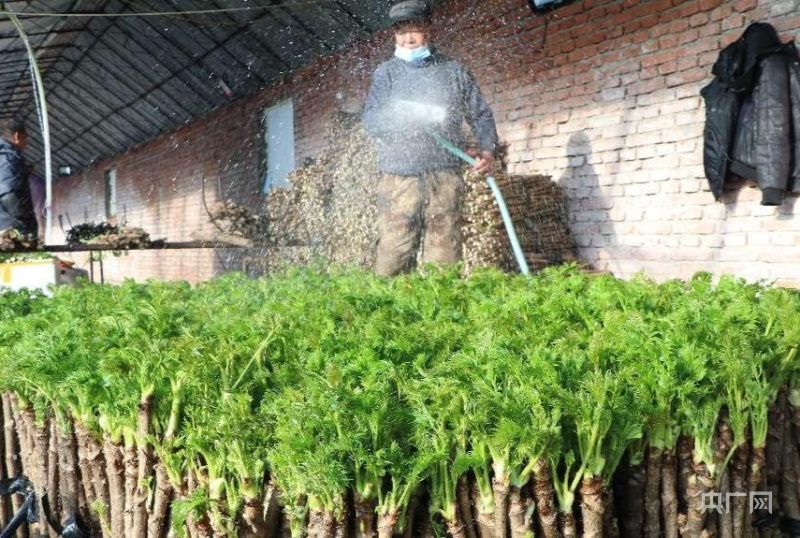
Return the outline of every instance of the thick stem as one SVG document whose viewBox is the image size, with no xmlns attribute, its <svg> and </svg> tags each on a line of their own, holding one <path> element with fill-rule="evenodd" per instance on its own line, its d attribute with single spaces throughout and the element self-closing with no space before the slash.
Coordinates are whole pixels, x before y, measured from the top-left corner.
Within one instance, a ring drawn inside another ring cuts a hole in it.
<svg viewBox="0 0 800 538">
<path fill-rule="evenodd" d="M 124 466 L 122 448 L 113 442 L 110 437 L 105 435 L 103 445 L 103 453 L 107 467 L 106 472 L 109 488 L 109 505 L 111 532 L 113 536 L 123 536 L 125 529 L 124 515 L 125 501 Z"/>
<path fill-rule="evenodd" d="M 47 460 L 45 455 L 47 444 L 47 438 L 46 429 L 37 427 L 35 423 L 34 411 L 30 408 L 21 408 L 18 400 L 14 394 L 11 399 L 19 435 L 22 460 L 23 472 L 32 482 L 37 494 L 40 500 L 42 493 L 42 485 L 46 484 L 46 466 Z M 47 535 L 47 530 L 40 522 L 27 525 L 31 536 L 38 537 Z"/>
<path fill-rule="evenodd" d="M 421 527 L 420 538 L 438 538 L 438 532 L 434 533 L 432 517 L 426 517 L 422 519 Z"/>
<path fill-rule="evenodd" d="M 391 512 L 387 514 L 380 514 L 378 521 L 378 538 L 392 538 L 394 530 L 399 518 L 399 512 Z"/>
<path fill-rule="evenodd" d="M 32 463 L 34 459 L 34 446 L 32 436 L 27 424 L 23 419 L 22 413 L 16 395 L 10 394 L 9 396 L 12 414 L 16 430 L 19 450 L 19 474 L 23 475 L 27 474 L 30 479 L 33 479 L 32 472 Z"/>
<path fill-rule="evenodd" d="M 762 491 L 762 484 L 765 478 L 764 473 L 764 467 L 766 464 L 765 446 L 755 446 L 752 452 L 749 467 L 748 465 L 746 484 L 747 491 Z M 744 512 L 744 522 L 743 526 L 746 533 L 752 528 L 753 514 L 749 509 Z"/>
<path fill-rule="evenodd" d="M 800 518 L 800 502 L 798 502 L 798 471 L 800 471 L 800 461 L 792 430 L 793 426 L 791 422 L 787 420 L 784 424 L 782 466 L 780 496 L 780 504 L 781 510 L 785 516 L 795 519 Z"/>
<path fill-rule="evenodd" d="M 308 538 L 323 538 L 325 534 L 325 511 L 321 508 L 312 508 L 309 512 L 309 516 L 307 528 L 307 534 Z"/>
<path fill-rule="evenodd" d="M 76 438 L 74 434 L 74 427 L 70 418 L 65 431 L 58 427 L 59 446 L 59 459 L 60 503 L 66 517 L 73 515 L 87 522 L 91 520 L 83 489 L 80 484 L 79 469 L 79 462 Z"/>
<path fill-rule="evenodd" d="M 768 432 L 766 448 L 766 465 L 764 470 L 766 474 L 767 485 L 767 489 L 772 492 L 773 499 L 779 499 L 781 480 L 781 464 L 783 457 L 783 448 L 784 426 L 786 418 L 786 402 L 785 389 L 782 388 L 774 405 L 770 408 L 768 416 Z"/>
<path fill-rule="evenodd" d="M 677 460 L 672 449 L 666 449 L 662 455 L 661 484 L 661 504 L 663 520 L 663 534 L 664 538 L 678 538 L 678 512 L 677 489 Z"/>
<path fill-rule="evenodd" d="M 662 457 L 662 451 L 659 447 L 648 447 L 646 474 L 646 483 L 644 495 L 644 538 L 659 538 L 661 534 L 661 530 L 660 515 L 661 511 L 660 500 Z"/>
<path fill-rule="evenodd" d="M 323 512 L 323 535 L 319 538 L 336 538 L 337 519 L 334 513 L 328 509 Z"/>
<path fill-rule="evenodd" d="M 749 443 L 744 443 L 737 448 L 731 461 L 731 471 L 730 490 L 734 493 L 745 493 L 745 496 L 736 496 L 732 497 L 731 508 L 731 517 L 732 533 L 734 537 L 739 537 L 744 536 L 745 531 L 744 522 L 744 518 L 747 502 L 746 476 L 749 453 Z"/>
<path fill-rule="evenodd" d="M 717 512 L 711 514 L 707 519 L 706 528 L 707 532 L 712 533 L 720 538 L 733 538 L 732 531 L 732 523 L 731 514 L 727 502 L 730 489 L 730 479 L 728 469 L 725 469 L 719 479 L 719 486 L 714 489 L 720 494 L 721 503 L 725 506 L 721 513 Z M 715 522 L 715 527 L 710 524 Z"/>
<path fill-rule="evenodd" d="M 562 538 L 577 538 L 577 528 L 575 516 L 571 513 L 559 513 L 558 516 L 559 527 Z"/>
<path fill-rule="evenodd" d="M 419 491 L 415 491 L 412 495 L 406 508 L 405 519 L 402 532 L 402 538 L 412 538 L 415 534 L 415 530 L 414 526 L 417 520 L 417 512 L 421 503 L 420 498 L 421 496 Z M 472 518 L 472 528 L 474 532 L 474 518 Z M 467 492 L 467 502 L 469 502 L 469 492 Z"/>
<path fill-rule="evenodd" d="M 463 520 L 461 516 L 460 511 L 456 505 L 454 509 L 456 516 L 453 521 L 446 521 L 447 528 L 448 532 L 452 538 L 466 538 L 466 535 L 464 527 Z"/>
<path fill-rule="evenodd" d="M 678 495 L 678 509 L 680 513 L 686 515 L 688 508 L 688 497 L 686 496 L 688 489 L 688 485 L 689 479 L 693 473 L 693 459 L 694 441 L 693 437 L 685 436 L 681 436 L 678 441 L 678 450 L 677 454 L 678 464 L 677 489 Z"/>
<path fill-rule="evenodd" d="M 125 529 L 133 529 L 134 523 L 134 513 L 135 497 L 137 485 L 138 467 L 136 445 L 126 441 L 123 451 L 124 481 L 125 495 L 123 513 L 123 521 Z"/>
<path fill-rule="evenodd" d="M 190 513 L 186 522 L 187 529 L 197 538 L 214 538 L 213 528 L 210 521 L 207 511 L 199 519 Z M 199 486 L 197 477 L 194 472 L 190 469 L 187 474 L 187 489 L 186 496 L 192 496 Z"/>
<path fill-rule="evenodd" d="M 603 516 L 603 533 L 606 538 L 620 538 L 620 530 L 615 511 L 614 490 L 610 487 L 604 487 L 602 496 L 603 498 L 604 511 Z"/>
<path fill-rule="evenodd" d="M 60 500 L 58 493 L 60 488 L 59 477 L 59 467 L 58 463 L 59 457 L 58 450 L 59 444 L 57 427 L 54 417 L 51 417 L 48 422 L 47 477 L 47 489 L 49 502 L 52 513 L 59 521 L 62 519 L 62 512 Z M 52 538 L 57 538 L 58 534 L 48 524 L 48 532 Z"/>
<path fill-rule="evenodd" d="M 509 516 L 510 534 L 511 538 L 528 538 L 531 532 L 531 522 L 527 517 L 527 511 L 530 504 L 529 500 L 523 498 L 522 490 L 515 486 L 511 486 L 509 493 Z"/>
<path fill-rule="evenodd" d="M 101 442 L 93 435 L 87 434 L 87 455 L 90 459 L 90 467 L 92 474 L 92 484 L 95 497 L 95 502 L 100 502 L 105 508 L 105 514 L 101 515 L 104 536 L 113 537 L 110 527 L 109 513 L 110 509 L 110 496 L 108 480 L 106 472 L 106 465 Z"/>
<path fill-rule="evenodd" d="M 155 489 L 152 513 L 149 519 L 147 527 L 147 538 L 166 538 L 169 529 L 168 518 L 169 507 L 174 495 L 174 490 L 169 478 L 166 468 L 163 462 L 157 462 L 155 465 Z"/>
<path fill-rule="evenodd" d="M 358 492 L 355 492 L 354 506 L 355 516 L 355 538 L 374 538 L 376 534 L 376 518 L 375 503 L 374 499 L 366 499 L 360 496 Z"/>
<path fill-rule="evenodd" d="M 537 464 L 534 481 L 534 497 L 537 507 L 537 517 L 540 528 L 541 534 L 544 538 L 557 538 L 559 533 L 558 526 L 558 518 L 555 501 L 555 493 L 551 468 L 549 463 L 543 460 Z"/>
<path fill-rule="evenodd" d="M 471 483 L 472 502 L 476 508 L 475 513 L 475 518 L 480 538 L 494 538 L 496 530 L 496 523 L 494 517 L 494 510 L 490 511 L 486 511 L 477 482 Z"/>
<path fill-rule="evenodd" d="M 12 478 L 22 474 L 22 467 L 18 434 L 9 392 L 3 392 L 2 397 L 4 428 L 4 437 L 3 441 L 4 445 L 5 466 L 8 477 Z M 10 501 L 12 513 L 17 513 L 21 507 L 23 502 L 20 495 L 12 495 Z M 10 521 L 9 517 L 3 520 L 6 525 Z M 3 503 L 7 505 L 7 500 Z"/>
<path fill-rule="evenodd" d="M 645 462 L 629 465 L 625 473 L 624 494 L 624 498 L 621 506 L 622 536 L 626 538 L 641 538 L 644 526 L 644 494 L 646 481 Z"/>
<path fill-rule="evenodd" d="M 343 496 L 343 508 L 336 514 L 334 523 L 335 525 L 334 538 L 352 538 L 349 529 L 348 521 L 350 517 L 351 508 L 347 496 Z"/>
<path fill-rule="evenodd" d="M 459 476 L 457 483 L 457 499 L 459 508 L 461 512 L 467 538 L 478 538 L 477 531 L 475 527 L 475 517 L 470 496 L 469 476 L 466 473 Z"/>
<path fill-rule="evenodd" d="M 349 528 L 347 522 L 349 518 L 342 513 L 336 521 L 336 530 L 333 534 L 333 538 L 350 538 L 350 533 Z"/>
<path fill-rule="evenodd" d="M 495 525 L 494 538 L 508 538 L 508 532 L 509 487 L 509 476 L 507 470 L 501 465 L 493 464 L 494 475 L 492 485 L 495 505 L 493 518 Z M 466 521 L 466 517 L 461 518 Z"/>
<path fill-rule="evenodd" d="M 729 473 L 725 465 L 727 457 L 734 445 L 734 437 L 730 422 L 728 407 L 723 407 L 720 412 L 713 444 L 713 460 L 719 479 L 718 493 L 722 494 L 723 504 L 727 499 L 727 495 L 729 491 Z M 713 516 L 707 518 L 706 529 L 709 534 L 715 535 L 719 534 L 723 538 L 731 538 L 732 524 L 730 511 L 726 509 L 721 513 L 715 512 Z"/>
<path fill-rule="evenodd" d="M 281 516 L 280 495 L 278 489 L 271 480 L 266 486 L 263 498 L 265 528 L 266 530 L 264 536 L 277 537 L 281 526 Z"/>
<path fill-rule="evenodd" d="M 281 510 L 280 538 L 292 538 L 291 519 L 287 511 L 285 510 Z"/>
<path fill-rule="evenodd" d="M 153 449 L 147 439 L 152 429 L 152 414 L 154 399 L 152 394 L 147 394 L 139 402 L 137 431 L 138 463 L 136 493 L 134 498 L 133 515 L 133 526 L 130 533 L 130 538 L 146 538 L 148 514 L 147 503 L 153 471 Z"/>
<path fill-rule="evenodd" d="M 694 473 L 688 478 L 687 492 L 688 508 L 686 516 L 685 526 L 679 529 L 680 535 L 689 538 L 699 537 L 705 526 L 707 512 L 703 509 L 703 500 L 706 494 L 712 491 L 714 485 L 708 469 L 705 463 L 702 462 L 693 466 Z"/>
<path fill-rule="evenodd" d="M 29 431 L 33 431 L 34 449 L 34 460 L 31 474 L 34 481 L 34 486 L 37 496 L 38 512 L 42 515 L 41 503 L 41 499 L 46 490 L 50 473 L 48 468 L 49 458 L 49 429 L 46 424 L 42 426 L 35 424 L 35 417 L 33 409 L 29 408 L 24 411 L 26 422 L 28 422 Z M 42 536 L 50 536 L 49 526 L 42 517 L 39 522 L 29 524 L 33 533 Z M 55 538 L 55 532 L 51 534 Z"/>
<path fill-rule="evenodd" d="M 268 527 L 265 515 L 266 512 L 263 498 L 245 496 L 243 500 L 242 525 L 241 534 L 242 538 L 255 538 L 268 535 L 276 530 Z M 156 467 L 158 478 L 158 463 Z"/>
<path fill-rule="evenodd" d="M 603 493 L 603 485 L 601 476 L 591 476 L 593 477 L 583 479 L 580 487 L 581 509 L 581 513 L 583 524 L 583 538 L 603 538 L 603 523 L 604 507 L 602 495 Z"/>
<path fill-rule="evenodd" d="M 75 424 L 77 438 L 84 448 L 84 457 L 86 461 L 86 469 L 89 474 L 91 487 L 87 494 L 87 499 L 90 504 L 99 503 L 105 508 L 96 515 L 101 523 L 103 536 L 113 536 L 108 515 L 110 500 L 108 480 L 106 476 L 106 464 L 101 444 L 81 423 Z"/>
<path fill-rule="evenodd" d="M 79 481 L 82 486 L 79 501 L 81 507 L 85 507 L 88 512 L 88 520 L 92 528 L 92 534 L 96 536 L 102 536 L 102 528 L 99 515 L 95 510 L 91 509 L 91 504 L 96 500 L 94 490 L 93 492 L 91 462 L 88 453 L 88 443 L 86 438 L 87 434 L 86 430 L 80 426 L 78 422 L 74 422 L 75 437 L 78 457 L 78 465 L 80 472 L 80 476 Z"/>
</svg>

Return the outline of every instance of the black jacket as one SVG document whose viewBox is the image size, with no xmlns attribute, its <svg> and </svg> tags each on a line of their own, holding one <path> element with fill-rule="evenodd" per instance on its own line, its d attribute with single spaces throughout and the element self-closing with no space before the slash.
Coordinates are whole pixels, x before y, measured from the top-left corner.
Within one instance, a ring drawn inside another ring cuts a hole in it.
<svg viewBox="0 0 800 538">
<path fill-rule="evenodd" d="M 762 192 L 762 205 L 780 205 L 785 192 L 800 190 L 800 77 L 800 57 L 793 42 L 782 45 L 774 28 L 767 23 L 754 23 L 748 27 L 741 38 L 723 50 L 713 68 L 714 80 L 700 91 L 706 104 L 706 121 L 704 133 L 704 168 L 710 187 L 716 199 L 721 198 L 725 180 L 730 173 L 756 182 Z"/>
<path fill-rule="evenodd" d="M 30 189 L 23 159 L 16 147 L 6 140 L 0 137 L 0 231 L 13 228 L 24 234 L 37 236 L 38 227 L 32 203 Z"/>
</svg>

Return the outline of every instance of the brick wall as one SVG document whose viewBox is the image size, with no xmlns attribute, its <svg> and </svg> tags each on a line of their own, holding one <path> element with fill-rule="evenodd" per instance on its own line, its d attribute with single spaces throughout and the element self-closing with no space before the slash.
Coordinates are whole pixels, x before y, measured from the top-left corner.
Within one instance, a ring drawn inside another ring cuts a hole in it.
<svg viewBox="0 0 800 538">
<path fill-rule="evenodd" d="M 523 174 L 548 174 L 565 189 L 569 197 L 571 226 L 583 261 L 626 278 L 641 270 L 657 278 L 686 277 L 701 269 L 800 286 L 800 220 L 794 218 L 796 197 L 788 198 L 780 208 L 760 206 L 760 192 L 744 184 L 726 192 L 722 202 L 715 202 L 708 189 L 702 167 L 703 102 L 698 91 L 711 80 L 710 69 L 722 47 L 737 38 L 751 21 L 772 22 L 784 40 L 794 39 L 800 30 L 800 6 L 796 0 L 583 0 L 545 15 L 532 15 L 525 0 L 452 0 L 437 12 L 432 38 L 443 50 L 463 61 L 472 71 L 492 105 L 502 140 L 509 142 L 509 172 Z M 383 31 L 290 76 L 261 94 L 237 101 L 192 124 L 112 160 L 98 164 L 80 176 L 55 184 L 54 214 L 103 219 L 102 173 L 109 165 L 117 168 L 118 206 L 126 208 L 127 221 L 171 241 L 187 240 L 192 230 L 207 228 L 200 187 L 204 178 L 209 201 L 222 195 L 259 207 L 259 117 L 265 106 L 290 96 L 294 99 L 298 165 L 322 150 L 327 119 L 337 106 L 355 107 L 363 103 L 373 68 L 392 52 L 391 35 Z M 238 268 L 226 252 L 183 251 L 175 252 L 137 252 L 106 262 L 106 275 L 117 280 L 124 277 L 202 279 L 223 270 Z"/>
</svg>

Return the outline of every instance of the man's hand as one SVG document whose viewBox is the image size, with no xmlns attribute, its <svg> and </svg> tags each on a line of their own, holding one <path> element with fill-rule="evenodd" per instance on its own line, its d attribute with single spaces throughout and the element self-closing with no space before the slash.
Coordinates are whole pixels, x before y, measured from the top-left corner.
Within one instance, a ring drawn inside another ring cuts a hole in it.
<svg viewBox="0 0 800 538">
<path fill-rule="evenodd" d="M 489 151 L 483 151 L 476 159 L 475 163 L 473 166 L 473 170 L 482 175 L 487 176 L 492 175 L 495 170 L 495 159 L 493 153 Z"/>
</svg>

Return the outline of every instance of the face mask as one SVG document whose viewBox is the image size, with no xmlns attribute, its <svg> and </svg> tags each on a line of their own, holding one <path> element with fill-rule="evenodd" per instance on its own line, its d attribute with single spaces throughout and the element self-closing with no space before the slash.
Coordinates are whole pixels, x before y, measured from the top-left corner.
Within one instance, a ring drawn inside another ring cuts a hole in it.
<svg viewBox="0 0 800 538">
<path fill-rule="evenodd" d="M 398 44 L 395 51 L 395 56 L 407 62 L 412 62 L 429 57 L 431 53 L 427 45 L 423 45 L 414 49 L 408 49 L 401 47 Z"/>
</svg>

